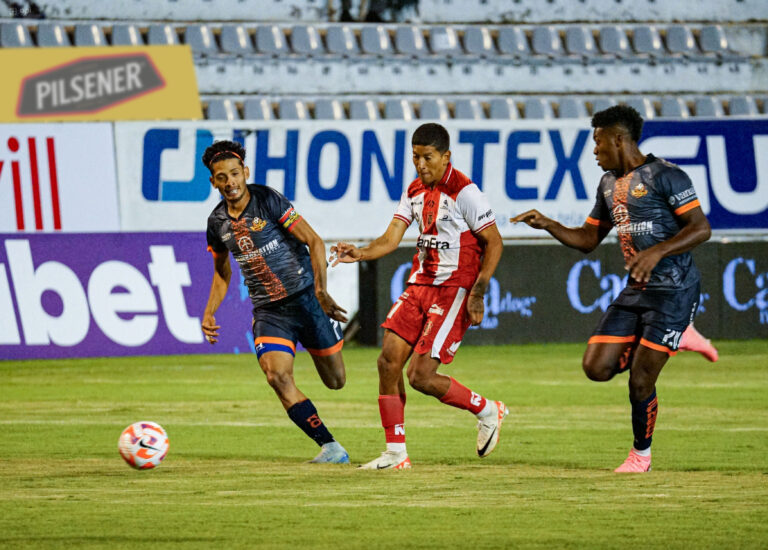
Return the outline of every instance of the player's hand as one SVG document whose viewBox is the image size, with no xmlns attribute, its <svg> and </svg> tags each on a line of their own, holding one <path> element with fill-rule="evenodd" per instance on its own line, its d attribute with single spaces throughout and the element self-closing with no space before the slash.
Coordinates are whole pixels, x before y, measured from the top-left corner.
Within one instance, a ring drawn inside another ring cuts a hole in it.
<svg viewBox="0 0 768 550">
<path fill-rule="evenodd" d="M 509 219 L 510 222 L 515 223 L 523 222 L 535 229 L 546 229 L 551 220 L 539 212 L 538 210 L 532 209 Z"/>
<path fill-rule="evenodd" d="M 347 322 L 348 320 L 346 316 L 346 310 L 339 306 L 326 291 L 316 292 L 316 296 L 322 308 L 330 318 L 340 322 Z"/>
<path fill-rule="evenodd" d="M 470 317 L 471 323 L 474 326 L 478 325 L 481 323 L 484 316 L 484 300 L 482 296 L 470 294 L 467 303 L 467 310 Z"/>
<path fill-rule="evenodd" d="M 340 263 L 353 263 L 359 261 L 362 255 L 358 247 L 352 244 L 344 242 L 339 242 L 330 248 L 331 254 L 329 258 L 329 262 L 332 268 Z"/>
<path fill-rule="evenodd" d="M 647 283 L 650 279 L 653 270 L 662 257 L 662 253 L 654 247 L 652 247 L 639 252 L 626 264 L 625 269 L 629 271 L 630 277 L 636 281 L 642 283 Z"/>
<path fill-rule="evenodd" d="M 209 314 L 205 314 L 202 321 L 201 326 L 203 332 L 206 340 L 211 344 L 217 343 L 219 337 L 218 330 L 220 326 L 216 324 L 214 316 Z"/>
</svg>

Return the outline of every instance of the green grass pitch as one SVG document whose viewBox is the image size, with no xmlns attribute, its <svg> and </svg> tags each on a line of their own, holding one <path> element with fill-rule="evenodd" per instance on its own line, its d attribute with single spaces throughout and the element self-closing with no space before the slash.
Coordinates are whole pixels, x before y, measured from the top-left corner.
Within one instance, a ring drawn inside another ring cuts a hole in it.
<svg viewBox="0 0 768 550">
<path fill-rule="evenodd" d="M 376 349 L 346 347 L 348 382 L 343 391 L 330 391 L 321 384 L 306 353 L 297 356 L 296 383 L 313 399 L 323 420 L 351 454 L 353 466 L 306 465 L 318 448 L 291 423 L 268 386 L 253 356 L 200 356 L 12 362 L 0 360 L 0 548 L 444 548 L 767 548 L 768 539 L 768 341 L 719 342 L 721 360 L 713 365 L 693 353 L 680 353 L 665 367 L 658 384 L 660 407 L 653 449 L 653 471 L 643 475 L 616 475 L 611 471 L 622 462 L 632 442 L 625 375 L 606 383 L 589 382 L 580 370 L 583 345 L 539 345 L 462 348 L 453 364 L 440 370 L 487 397 L 504 400 L 511 410 L 496 451 L 483 461 L 475 457 L 475 419 L 470 415 L 410 390 L 406 410 L 406 426 L 412 471 L 358 471 L 354 466 L 376 457 L 384 447 L 377 406 Z M 152 471 L 133 471 L 118 457 L 117 440 L 122 428 L 138 419 L 158 421 L 170 433 L 171 450 L 161 467 Z"/>
</svg>

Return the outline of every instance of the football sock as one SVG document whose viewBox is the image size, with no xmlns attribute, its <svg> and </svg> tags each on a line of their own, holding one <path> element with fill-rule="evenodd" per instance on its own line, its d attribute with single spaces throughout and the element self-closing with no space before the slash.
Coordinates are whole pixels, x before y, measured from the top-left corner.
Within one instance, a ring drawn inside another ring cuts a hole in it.
<svg viewBox="0 0 768 550">
<path fill-rule="evenodd" d="M 476 415 L 482 411 L 486 405 L 486 399 L 480 395 L 473 392 L 468 388 L 464 386 L 451 377 L 450 387 L 446 393 L 440 400 L 441 402 L 461 409 L 468 410 Z"/>
<path fill-rule="evenodd" d="M 630 400 L 632 409 L 632 422 L 634 438 L 634 442 L 633 446 L 636 451 L 642 451 L 650 448 L 658 410 L 658 402 L 655 388 L 647 399 L 638 402 Z"/>
<path fill-rule="evenodd" d="M 491 415 L 496 413 L 497 409 L 494 402 L 490 400 L 486 399 L 485 407 L 478 413 L 475 415 L 479 418 L 484 418 Z"/>
<path fill-rule="evenodd" d="M 398 451 L 398 452 L 405 451 L 404 407 L 404 394 L 398 395 L 379 395 L 378 401 L 381 420 L 385 433 L 385 439 L 387 446 L 387 450 Z"/>
<path fill-rule="evenodd" d="M 289 418 L 312 439 L 320 446 L 335 440 L 320 418 L 315 407 L 308 398 L 290 407 L 287 411 Z"/>
<path fill-rule="evenodd" d="M 645 457 L 651 455 L 651 447 L 646 448 L 648 449 L 640 450 L 634 449 L 634 451 L 637 455 Z"/>
</svg>

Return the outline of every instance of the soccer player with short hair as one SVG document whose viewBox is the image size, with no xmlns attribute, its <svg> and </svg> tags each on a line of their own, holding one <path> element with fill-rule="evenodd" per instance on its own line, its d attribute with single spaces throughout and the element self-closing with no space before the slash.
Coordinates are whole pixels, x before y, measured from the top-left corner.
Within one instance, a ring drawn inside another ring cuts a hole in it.
<svg viewBox="0 0 768 550">
<path fill-rule="evenodd" d="M 689 251 L 710 238 L 711 230 L 689 177 L 677 166 L 650 154 L 644 155 L 638 148 L 643 122 L 638 112 L 629 106 L 618 105 L 596 113 L 592 119 L 594 152 L 598 165 L 606 171 L 599 184 L 592 212 L 581 227 L 566 227 L 533 209 L 510 219 L 511 223 L 523 222 L 534 228 L 546 230 L 561 243 L 587 253 L 595 249 L 615 226 L 629 276 L 627 286 L 607 309 L 589 340 L 583 359 L 583 370 L 592 381 L 606 381 L 629 369 L 629 394 L 634 442 L 628 457 L 616 472 L 648 472 L 651 467 L 651 445 L 658 409 L 656 381 L 669 357 L 676 354 L 682 337 L 697 311 L 700 297 L 700 274 Z"/>
<path fill-rule="evenodd" d="M 205 150 L 201 160 L 211 172 L 210 182 L 223 198 L 209 216 L 207 231 L 208 250 L 212 253 L 214 271 L 210 293 L 202 321 L 202 330 L 211 345 L 217 341 L 219 327 L 213 317 L 226 294 L 231 276 L 229 253 L 238 262 L 253 305 L 253 332 L 259 364 L 291 420 L 322 448 L 312 463 L 349 463 L 349 457 L 346 451 L 333 437 L 320 418 L 314 405 L 295 385 L 293 370 L 296 341 L 301 342 L 310 353 L 322 381 L 331 389 L 341 389 L 345 383 L 345 368 L 341 351 L 343 339 L 338 321 L 346 321 L 345 312 L 326 291 L 325 243 L 282 194 L 264 185 L 246 185 L 250 171 L 244 163 L 246 150 L 239 143 L 219 140 Z"/>
<path fill-rule="evenodd" d="M 379 457 L 361 466 L 365 469 L 403 469 L 412 466 L 405 445 L 404 412 L 406 397 L 402 371 L 407 361 L 412 358 L 406 373 L 411 386 L 418 391 L 435 397 L 445 404 L 470 411 L 478 417 L 477 453 L 481 458 L 491 454 L 498 441 L 500 428 L 509 409 L 500 401 L 491 401 L 465 387 L 453 378 L 438 373 L 439 365 L 451 363 L 469 325 L 479 325 L 484 315 L 484 294 L 502 253 L 502 243 L 493 212 L 479 187 L 452 166 L 449 133 L 440 124 L 428 123 L 419 127 L 412 136 L 412 158 L 419 175 L 407 188 L 385 233 L 361 249 L 349 243 L 339 243 L 331 249 L 333 265 L 380 258 L 396 249 L 409 225 L 415 221 L 420 231 L 408 286 L 390 310 L 383 325 L 385 329 L 381 353 L 378 359 L 380 416 L 385 433 L 386 451 Z"/>
</svg>

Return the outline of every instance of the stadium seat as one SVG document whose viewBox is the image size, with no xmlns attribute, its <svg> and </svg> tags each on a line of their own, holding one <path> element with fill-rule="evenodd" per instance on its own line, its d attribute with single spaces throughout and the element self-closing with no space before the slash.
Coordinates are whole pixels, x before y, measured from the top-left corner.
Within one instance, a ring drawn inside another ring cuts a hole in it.
<svg viewBox="0 0 768 550">
<path fill-rule="evenodd" d="M 373 100 L 367 99 L 354 99 L 349 101 L 349 109 L 350 119 L 359 120 L 378 120 L 380 117 L 378 106 Z"/>
<path fill-rule="evenodd" d="M 723 27 L 719 25 L 708 25 L 701 28 L 699 36 L 699 41 L 700 47 L 704 55 L 713 55 L 726 60 L 740 59 L 744 57 L 731 50 Z"/>
<path fill-rule="evenodd" d="M 215 120 L 226 120 L 231 121 L 240 119 L 236 103 L 229 99 L 212 99 L 208 102 L 207 115 L 206 119 Z"/>
<path fill-rule="evenodd" d="M 634 27 L 632 40 L 634 51 L 638 54 L 647 55 L 655 57 L 664 55 L 663 45 L 660 34 L 655 26 L 645 25 Z"/>
<path fill-rule="evenodd" d="M 616 25 L 610 25 L 601 27 L 599 35 L 599 41 L 600 49 L 604 54 L 613 55 L 619 58 L 624 58 L 632 55 L 632 51 L 630 47 L 628 38 L 624 30 Z"/>
<path fill-rule="evenodd" d="M 667 28 L 666 35 L 666 42 L 667 50 L 673 54 L 681 54 L 687 56 L 697 56 L 699 52 L 693 34 L 688 26 L 681 25 L 672 25 Z"/>
<path fill-rule="evenodd" d="M 279 99 L 278 106 L 278 114 L 280 119 L 293 120 L 305 120 L 310 118 L 307 106 L 304 101 L 296 99 L 287 98 Z"/>
<path fill-rule="evenodd" d="M 527 119 L 548 119 L 555 118 L 552 107 L 548 100 L 541 98 L 527 98 L 524 102 L 524 117 Z"/>
<path fill-rule="evenodd" d="M 218 47 L 215 38 L 209 26 L 205 24 L 188 24 L 184 32 L 184 42 L 189 45 L 194 55 L 212 55 L 218 53 Z"/>
<path fill-rule="evenodd" d="M 389 99 L 385 101 L 384 113 L 386 119 L 399 119 L 408 121 L 416 119 L 413 108 L 410 102 L 404 99 Z"/>
<path fill-rule="evenodd" d="M 161 24 L 151 24 L 148 29 L 147 40 L 149 45 L 175 45 L 179 44 L 179 39 L 177 34 L 175 28 L 169 25 Z"/>
<path fill-rule="evenodd" d="M 29 30 L 26 26 L 20 23 L 4 22 L 0 24 L 0 46 L 5 47 L 12 48 L 29 47 L 34 46 Z"/>
<path fill-rule="evenodd" d="M 494 44 L 493 38 L 488 28 L 480 26 L 470 26 L 465 30 L 464 37 L 464 43 L 465 51 L 469 54 L 481 57 L 491 57 L 497 54 Z"/>
<path fill-rule="evenodd" d="M 454 118 L 457 119 L 481 120 L 486 118 L 485 115 L 482 104 L 476 99 L 462 99 L 464 98 L 455 100 L 454 111 Z"/>
<path fill-rule="evenodd" d="M 291 48 L 294 53 L 310 56 L 320 55 L 325 53 L 325 49 L 320 34 L 315 26 L 307 25 L 295 25 L 291 28 L 290 35 Z"/>
<path fill-rule="evenodd" d="M 510 98 L 493 98 L 490 102 L 489 114 L 491 119 L 506 120 L 512 120 L 520 118 L 517 106 L 514 100 Z"/>
<path fill-rule="evenodd" d="M 420 119 L 427 120 L 447 120 L 451 118 L 449 109 L 444 99 L 440 98 L 433 99 L 429 98 L 421 101 L 419 115 L 420 113 Z"/>
<path fill-rule="evenodd" d="M 247 120 L 273 120 L 275 117 L 271 102 L 264 98 L 249 97 L 244 102 L 244 118 Z"/>
<path fill-rule="evenodd" d="M 235 55 L 248 55 L 254 53 L 254 47 L 247 29 L 241 25 L 236 25 L 226 24 L 221 26 L 221 32 L 220 39 L 222 52 Z"/>
<path fill-rule="evenodd" d="M 644 97 L 635 97 L 633 98 L 629 98 L 623 101 L 622 102 L 632 107 L 645 119 L 653 119 L 656 115 L 654 106 L 651 100 Z"/>
<path fill-rule="evenodd" d="M 37 35 L 37 44 L 41 47 L 69 47 L 71 44 L 69 37 L 63 25 L 56 23 L 42 22 L 38 24 Z M 114 29 L 113 31 L 113 44 L 114 42 Z"/>
<path fill-rule="evenodd" d="M 339 100 L 323 98 L 315 101 L 314 114 L 314 118 L 320 120 L 342 120 L 346 118 L 346 115 L 343 106 Z"/>
<path fill-rule="evenodd" d="M 499 51 L 503 54 L 518 57 L 523 57 L 530 56 L 531 51 L 529 46 L 527 37 L 522 29 L 516 26 L 505 26 L 499 29 L 498 40 L 498 45 Z"/>
<path fill-rule="evenodd" d="M 616 100 L 612 98 L 604 97 L 597 97 L 592 100 L 592 114 L 602 111 L 611 107 L 617 104 Z"/>
<path fill-rule="evenodd" d="M 389 34 L 385 28 L 379 24 L 375 26 L 364 26 L 361 31 L 361 48 L 364 53 L 374 55 L 381 56 L 392 55 L 393 49 Z"/>
<path fill-rule="evenodd" d="M 594 38 L 591 31 L 587 27 L 579 25 L 569 26 L 566 30 L 565 39 L 566 51 L 573 55 L 584 57 L 592 57 L 599 54 Z"/>
<path fill-rule="evenodd" d="M 420 27 L 414 26 L 397 26 L 395 33 L 395 46 L 397 51 L 402 54 L 414 57 L 422 57 L 428 54 L 423 34 Z"/>
<path fill-rule="evenodd" d="M 74 31 L 74 40 L 75 46 L 106 46 L 107 44 L 102 28 L 98 25 L 94 24 L 76 24 Z"/>
<path fill-rule="evenodd" d="M 458 36 L 454 28 L 449 26 L 432 27 L 429 33 L 429 41 L 430 49 L 433 54 L 449 57 L 455 57 L 463 54 L 463 50 L 460 43 Z"/>
<path fill-rule="evenodd" d="M 563 56 L 564 52 L 561 39 L 556 29 L 551 26 L 537 26 L 533 29 L 532 42 L 532 49 L 534 53 L 554 58 Z"/>
<path fill-rule="evenodd" d="M 660 116 L 664 118 L 687 118 L 690 116 L 690 112 L 685 101 L 679 97 L 666 96 L 661 99 L 661 112 Z"/>
<path fill-rule="evenodd" d="M 112 27 L 111 38 L 111 44 L 114 46 L 140 46 L 144 45 L 144 39 L 138 28 L 132 24 L 116 24 Z"/>
<path fill-rule="evenodd" d="M 276 25 L 264 25 L 257 27 L 255 34 L 255 44 L 258 52 L 271 55 L 276 57 L 290 52 L 285 36 L 280 28 Z"/>
<path fill-rule="evenodd" d="M 695 116 L 698 117 L 720 117 L 724 116 L 724 112 L 723 107 L 720 101 L 710 96 L 700 96 L 695 98 L 694 102 Z"/>
<path fill-rule="evenodd" d="M 328 28 L 326 35 L 326 44 L 327 48 L 330 53 L 349 57 L 357 55 L 360 51 L 355 34 L 349 26 L 343 25 L 333 25 Z"/>
<path fill-rule="evenodd" d="M 558 118 L 588 118 L 589 115 L 584 101 L 578 98 L 568 97 L 564 97 L 558 103 Z"/>
<path fill-rule="evenodd" d="M 755 100 L 752 96 L 736 96 L 729 99 L 729 114 L 737 116 L 748 115 L 755 115 L 759 113 Z"/>
</svg>

